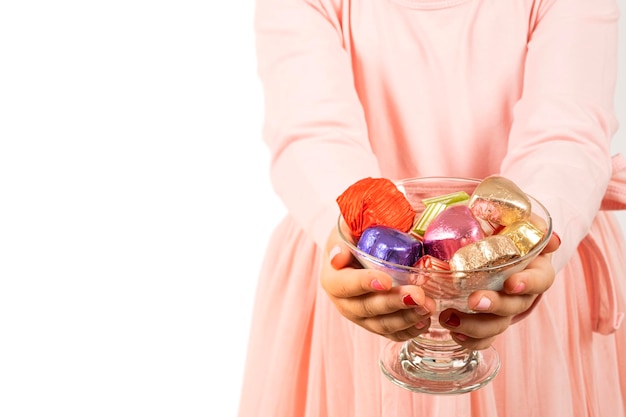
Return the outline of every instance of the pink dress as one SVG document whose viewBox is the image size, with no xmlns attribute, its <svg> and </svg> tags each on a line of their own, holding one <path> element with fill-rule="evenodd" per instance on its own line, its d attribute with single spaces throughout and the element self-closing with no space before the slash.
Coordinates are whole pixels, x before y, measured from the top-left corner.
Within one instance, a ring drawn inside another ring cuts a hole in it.
<svg viewBox="0 0 626 417">
<path fill-rule="evenodd" d="M 290 213 L 274 231 L 259 279 L 240 405 L 239 417 L 540 416 L 589 416 L 618 417 L 626 415 L 626 329 L 619 324 L 626 308 L 626 250 L 619 226 L 610 210 L 626 208 L 626 164 L 620 156 L 610 157 L 610 141 L 617 128 L 613 105 L 617 60 L 617 4 L 612 0 L 257 0 L 255 27 L 257 32 L 259 73 L 266 92 L 264 139 L 272 153 L 271 180 Z M 558 277 L 531 314 L 498 337 L 494 345 L 502 359 L 502 370 L 490 385 L 472 393 L 455 396 L 435 396 L 413 393 L 395 386 L 383 376 L 377 362 L 381 347 L 387 340 L 351 323 L 337 312 L 318 283 L 322 247 L 339 214 L 335 199 L 351 183 L 368 176 L 395 179 L 425 176 L 459 176 L 480 178 L 497 173 L 509 178 L 548 207 L 563 243 L 553 258 Z"/>
</svg>

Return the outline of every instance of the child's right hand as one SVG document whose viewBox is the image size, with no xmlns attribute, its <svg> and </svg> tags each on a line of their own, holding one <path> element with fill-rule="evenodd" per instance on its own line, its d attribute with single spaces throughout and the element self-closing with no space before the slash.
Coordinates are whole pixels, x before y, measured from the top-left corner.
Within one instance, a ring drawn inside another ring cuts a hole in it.
<svg viewBox="0 0 626 417">
<path fill-rule="evenodd" d="M 395 341 L 405 341 L 427 331 L 430 324 L 430 316 L 435 310 L 435 301 L 425 296 L 423 290 L 417 286 L 409 285 L 392 287 L 392 278 L 382 271 L 362 268 L 342 241 L 335 228 L 330 234 L 325 248 L 321 276 L 321 285 L 340 313 L 353 322 L 371 332 L 378 334 Z"/>
</svg>

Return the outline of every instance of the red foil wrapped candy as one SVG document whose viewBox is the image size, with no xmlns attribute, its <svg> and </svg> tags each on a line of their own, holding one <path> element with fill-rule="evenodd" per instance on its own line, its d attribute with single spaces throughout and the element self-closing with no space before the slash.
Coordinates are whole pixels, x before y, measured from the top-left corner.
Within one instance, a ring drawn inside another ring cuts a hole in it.
<svg viewBox="0 0 626 417">
<path fill-rule="evenodd" d="M 413 225 L 416 213 L 405 196 L 391 180 L 383 178 L 374 178 L 368 177 L 358 181 L 346 189 L 336 200 L 342 215 L 355 239 L 359 239 L 366 228 L 381 225 L 396 229 L 402 232 L 408 232 Z"/>
</svg>

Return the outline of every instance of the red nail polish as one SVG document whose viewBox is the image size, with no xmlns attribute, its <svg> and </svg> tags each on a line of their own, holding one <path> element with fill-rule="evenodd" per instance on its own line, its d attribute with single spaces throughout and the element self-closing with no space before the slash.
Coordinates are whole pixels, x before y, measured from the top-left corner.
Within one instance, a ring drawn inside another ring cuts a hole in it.
<svg viewBox="0 0 626 417">
<path fill-rule="evenodd" d="M 403 303 L 408 306 L 416 306 L 418 305 L 409 294 L 406 294 L 402 299 Z"/>
<path fill-rule="evenodd" d="M 465 341 L 469 338 L 466 335 L 458 333 L 455 333 L 455 337 L 460 341 Z"/>
<path fill-rule="evenodd" d="M 559 245 L 561 244 L 561 240 L 560 236 L 555 232 L 552 232 L 552 233 L 557 239 L 559 243 Z"/>
<path fill-rule="evenodd" d="M 456 314 L 452 313 L 445 322 L 448 325 L 452 327 L 458 327 L 460 324 L 460 319 Z"/>
</svg>

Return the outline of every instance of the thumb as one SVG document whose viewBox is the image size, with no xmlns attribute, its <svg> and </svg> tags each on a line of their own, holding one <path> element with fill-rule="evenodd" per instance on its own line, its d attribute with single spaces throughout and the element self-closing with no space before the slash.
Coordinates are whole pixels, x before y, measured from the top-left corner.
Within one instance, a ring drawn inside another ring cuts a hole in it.
<svg viewBox="0 0 626 417">
<path fill-rule="evenodd" d="M 546 246 L 542 252 L 543 254 L 555 252 L 560 246 L 561 242 L 561 240 L 559 236 L 556 232 L 553 231 L 548 242 Z"/>
<path fill-rule="evenodd" d="M 353 262 L 353 257 L 348 247 L 341 238 L 336 228 L 334 228 L 331 232 L 327 240 L 326 247 L 326 251 L 330 263 L 333 268 L 337 270 L 348 266 Z"/>
</svg>

